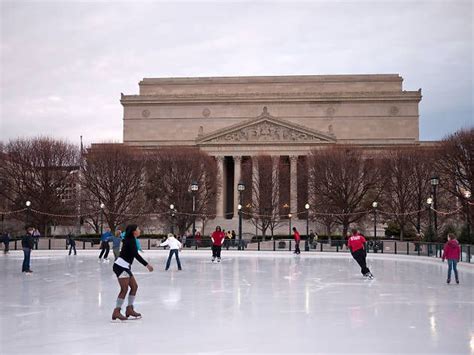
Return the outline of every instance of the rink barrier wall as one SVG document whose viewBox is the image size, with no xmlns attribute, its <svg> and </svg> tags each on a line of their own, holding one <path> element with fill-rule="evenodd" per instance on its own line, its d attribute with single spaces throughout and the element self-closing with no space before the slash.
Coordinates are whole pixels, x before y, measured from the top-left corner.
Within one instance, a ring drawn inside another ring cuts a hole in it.
<svg viewBox="0 0 474 355">
<path fill-rule="evenodd" d="M 441 258 L 444 244 L 440 243 L 421 243 L 409 241 L 381 240 L 374 241 L 370 240 L 366 246 L 367 253 L 372 254 L 380 253 L 384 254 L 420 256 L 437 258 Z M 282 252 L 293 251 L 295 247 L 295 243 L 293 239 L 278 239 L 280 240 L 257 241 L 251 243 L 247 241 L 226 241 L 223 246 L 223 250 L 235 249 L 243 251 L 247 250 L 254 251 L 278 251 Z M 334 240 L 330 242 L 316 242 L 311 244 L 302 240 L 300 244 L 301 253 L 316 253 L 325 252 L 350 253 L 343 240 Z M 35 250 L 68 250 L 69 248 L 64 238 L 50 238 L 40 237 L 35 245 Z M 474 263 L 474 246 L 467 244 L 461 244 L 461 262 Z M 77 239 L 76 244 L 76 250 L 98 250 L 100 243 L 94 240 L 81 240 Z M 140 238 L 142 248 L 146 250 L 162 249 L 159 245 L 159 239 Z M 21 250 L 21 240 L 13 238 L 10 242 L 10 249 L 15 250 Z M 186 250 L 201 249 L 207 250 L 211 248 L 187 243 Z M 2 248 L 5 248 L 2 242 Z"/>
</svg>

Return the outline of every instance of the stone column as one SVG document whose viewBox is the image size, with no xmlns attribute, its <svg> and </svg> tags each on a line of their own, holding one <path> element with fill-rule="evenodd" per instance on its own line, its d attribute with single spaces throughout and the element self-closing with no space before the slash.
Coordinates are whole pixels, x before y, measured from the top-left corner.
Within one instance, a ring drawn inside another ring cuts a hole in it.
<svg viewBox="0 0 474 355">
<path fill-rule="evenodd" d="M 308 155 L 306 155 L 307 168 L 308 182 L 308 194 L 307 203 L 311 204 L 310 205 L 314 204 L 314 201 L 312 199 L 312 188 L 314 185 L 314 176 L 312 172 L 312 170 L 310 166 L 310 156 Z"/>
<path fill-rule="evenodd" d="M 239 192 L 237 186 L 241 179 L 241 163 L 242 157 L 240 156 L 235 156 L 233 157 L 234 161 L 234 199 L 233 212 L 234 210 L 233 218 L 237 218 L 238 216 L 238 207 L 237 209 L 239 202 Z"/>
<path fill-rule="evenodd" d="M 252 192 L 252 199 L 253 209 L 257 208 L 259 203 L 258 199 L 259 183 L 258 163 L 258 159 L 257 156 L 253 156 L 252 159 L 252 184 L 250 188 Z"/>
<path fill-rule="evenodd" d="M 272 186 L 274 190 L 272 192 L 273 205 L 275 209 L 273 213 L 274 215 L 279 214 L 280 209 L 279 202 L 279 166 L 280 156 L 272 156 Z"/>
<path fill-rule="evenodd" d="M 217 177 L 217 187 L 216 209 L 216 213 L 217 217 L 224 217 L 224 162 L 224 156 L 216 156 L 217 164 L 217 168 L 218 172 Z"/>
<path fill-rule="evenodd" d="M 297 164 L 298 156 L 291 156 L 289 157 L 290 163 L 290 210 L 293 215 L 293 217 L 297 217 L 296 214 L 298 208 L 297 203 Z"/>
</svg>

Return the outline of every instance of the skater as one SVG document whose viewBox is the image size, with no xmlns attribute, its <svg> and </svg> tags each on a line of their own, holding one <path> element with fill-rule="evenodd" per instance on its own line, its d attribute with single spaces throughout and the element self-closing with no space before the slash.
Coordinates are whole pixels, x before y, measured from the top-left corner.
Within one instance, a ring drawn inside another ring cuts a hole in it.
<svg viewBox="0 0 474 355">
<path fill-rule="evenodd" d="M 114 260 L 117 260 L 118 256 L 119 258 L 120 250 L 120 245 L 122 241 L 122 231 L 119 229 L 117 229 L 114 236 L 112 238 L 112 244 L 113 248 Z"/>
<path fill-rule="evenodd" d="M 34 228 L 30 227 L 29 226 L 26 230 L 26 234 L 22 237 L 22 246 L 24 254 L 24 258 L 22 266 L 22 272 L 29 274 L 33 272 L 30 268 L 30 262 L 31 250 L 33 249 L 34 245 L 34 238 L 33 234 L 34 232 Z"/>
<path fill-rule="evenodd" d="M 101 251 L 99 257 L 99 263 L 101 260 L 102 256 L 104 256 L 104 262 L 108 261 L 108 256 L 110 249 L 109 242 L 112 237 L 112 234 L 110 228 L 106 228 L 106 230 L 101 236 L 101 245 L 100 247 Z"/>
<path fill-rule="evenodd" d="M 3 240 L 2 240 L 4 244 L 4 254 L 7 254 L 9 252 L 9 248 L 10 236 L 9 232 L 5 232 L 3 236 Z"/>
<path fill-rule="evenodd" d="M 293 227 L 292 229 L 294 234 L 295 245 L 295 249 L 294 254 L 300 255 L 300 248 L 299 246 L 301 238 L 299 233 L 296 228 L 297 227 Z"/>
<path fill-rule="evenodd" d="M 39 239 L 41 236 L 41 234 L 38 229 L 35 228 L 32 234 L 34 239 L 34 249 L 38 250 Z"/>
<path fill-rule="evenodd" d="M 455 279 L 457 284 L 459 284 L 459 278 L 457 268 L 457 264 L 460 259 L 461 249 L 455 235 L 451 233 L 448 233 L 447 238 L 447 243 L 445 243 L 443 251 L 442 262 L 446 259 L 448 260 L 448 269 L 447 284 L 449 284 L 451 280 L 451 271 L 454 270 Z"/>
<path fill-rule="evenodd" d="M 186 248 L 186 245 L 188 238 L 189 233 L 187 232 L 185 232 L 182 237 L 182 248 Z"/>
<path fill-rule="evenodd" d="M 217 226 L 215 231 L 213 232 L 211 236 L 212 244 L 212 262 L 214 262 L 217 257 L 217 262 L 221 262 L 221 251 L 223 242 L 225 238 L 225 235 L 220 226 Z"/>
<path fill-rule="evenodd" d="M 232 233 L 231 246 L 234 247 L 235 247 L 236 235 L 236 234 L 235 230 L 232 230 L 232 231 L 231 235 Z"/>
<path fill-rule="evenodd" d="M 370 279 L 374 278 L 372 274 L 366 264 L 366 253 L 364 245 L 366 242 L 364 236 L 358 233 L 357 229 L 352 229 L 352 234 L 348 240 L 348 247 L 350 250 L 353 257 L 357 262 L 361 268 L 361 273 L 366 277 Z"/>
<path fill-rule="evenodd" d="M 140 234 L 140 230 L 137 225 L 129 225 L 127 228 L 119 258 L 115 262 L 113 266 L 113 270 L 117 277 L 121 289 L 120 290 L 112 316 L 112 320 L 118 319 L 122 321 L 127 319 L 129 317 L 140 318 L 142 314 L 135 312 L 133 305 L 137 291 L 138 285 L 136 280 L 132 273 L 131 268 L 134 259 L 136 259 L 151 272 L 153 271 L 153 267 L 142 258 L 138 252 L 136 241 L 136 239 Z M 128 288 L 130 288 L 125 316 L 121 315 L 121 308 L 125 300 Z"/>
<path fill-rule="evenodd" d="M 228 230 L 226 234 L 226 239 L 225 237 L 224 243 L 227 251 L 228 249 L 229 251 L 230 244 L 231 246 L 232 234 L 230 230 Z"/>
<path fill-rule="evenodd" d="M 168 245 L 170 250 L 166 265 L 165 272 L 169 269 L 172 257 L 174 254 L 176 257 L 177 264 L 178 266 L 178 270 L 182 270 L 182 269 L 179 257 L 179 252 L 182 248 L 182 244 L 176 239 L 172 233 L 169 233 L 167 239 L 159 245 L 163 247 Z"/>
<path fill-rule="evenodd" d="M 199 230 L 196 230 L 195 233 L 195 242 L 198 249 L 200 247 L 202 242 L 202 238 L 201 234 Z"/>
<path fill-rule="evenodd" d="M 76 248 L 76 243 L 74 238 L 74 234 L 73 233 L 69 233 L 67 237 L 67 243 L 69 246 L 69 254 L 67 255 L 71 255 L 72 250 L 74 250 L 74 255 L 77 255 Z"/>
</svg>

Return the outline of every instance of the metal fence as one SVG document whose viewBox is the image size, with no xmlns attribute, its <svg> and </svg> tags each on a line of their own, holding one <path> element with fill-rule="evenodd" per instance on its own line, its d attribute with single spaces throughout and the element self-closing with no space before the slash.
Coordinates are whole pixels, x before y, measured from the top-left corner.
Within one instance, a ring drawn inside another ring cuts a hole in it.
<svg viewBox="0 0 474 355">
<path fill-rule="evenodd" d="M 374 241 L 370 240 L 366 246 L 367 253 L 396 254 L 441 258 L 444 244 L 438 243 L 421 243 L 409 241 L 380 240 Z M 280 239 L 278 240 L 255 241 L 243 240 L 240 244 L 238 240 L 226 241 L 223 246 L 223 249 L 235 249 L 259 251 L 274 251 L 291 252 L 295 250 L 295 241 L 292 239 Z M 343 240 L 338 240 L 308 243 L 303 239 L 299 244 L 301 253 L 335 252 L 350 253 Z M 34 249 L 47 250 L 65 250 L 70 249 L 65 238 L 50 238 L 40 237 Z M 461 244 L 461 262 L 474 263 L 474 245 Z M 90 240 L 76 239 L 76 250 L 88 250 L 99 249 L 100 243 L 96 240 Z M 140 242 L 143 249 L 149 250 L 159 248 L 160 239 L 156 239 L 140 238 Z M 185 249 L 210 249 L 210 246 L 197 245 L 192 241 L 187 241 Z M 21 250 L 21 240 L 17 239 L 11 239 L 9 246 L 9 250 Z M 0 250 L 4 248 L 3 243 Z"/>
</svg>

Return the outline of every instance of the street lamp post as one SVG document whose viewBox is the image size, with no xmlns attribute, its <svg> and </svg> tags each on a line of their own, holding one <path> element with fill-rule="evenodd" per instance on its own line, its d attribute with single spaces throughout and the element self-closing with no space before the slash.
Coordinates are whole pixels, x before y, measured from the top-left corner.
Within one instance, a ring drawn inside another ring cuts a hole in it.
<svg viewBox="0 0 474 355">
<path fill-rule="evenodd" d="M 428 236 L 427 241 L 430 243 L 432 242 L 433 227 L 432 226 L 432 218 L 433 199 L 432 197 L 428 197 L 426 202 L 428 206 L 429 220 Z M 431 245 L 432 244 L 428 244 L 428 256 L 430 256 L 431 252 Z"/>
<path fill-rule="evenodd" d="M 170 204 L 169 208 L 170 210 L 171 222 L 170 231 L 174 236 L 174 222 L 175 212 L 176 212 L 174 204 Z"/>
<path fill-rule="evenodd" d="M 431 179 L 431 183 L 433 191 L 433 201 L 432 206 L 431 204 L 434 214 L 434 233 L 436 240 L 438 235 L 438 230 L 437 225 L 438 227 L 437 220 L 437 187 L 439 183 L 439 177 L 435 175 Z"/>
<path fill-rule="evenodd" d="M 427 198 L 426 202 L 428 206 L 429 218 L 429 227 L 428 231 L 430 235 L 432 231 L 432 211 L 433 199 L 434 198 L 430 197 L 428 198 Z"/>
<path fill-rule="evenodd" d="M 290 213 L 288 214 L 289 224 L 289 237 L 291 240 L 292 230 L 292 214 Z"/>
<path fill-rule="evenodd" d="M 377 235 L 377 212 L 378 202 L 374 201 L 372 204 L 374 216 L 374 239 L 376 239 Z"/>
<path fill-rule="evenodd" d="M 100 233 L 102 237 L 103 231 L 103 215 L 105 206 L 102 202 L 100 205 Z"/>
<path fill-rule="evenodd" d="M 192 231 L 193 241 L 195 244 L 196 250 L 197 248 L 197 244 L 195 240 L 195 231 L 196 225 L 195 227 L 196 222 L 196 218 L 195 214 L 196 208 L 196 194 L 199 188 L 199 186 L 197 182 L 195 181 L 193 181 L 190 188 L 191 189 L 193 201 L 192 200 L 193 206 L 192 204 L 193 218 L 193 224 Z"/>
<path fill-rule="evenodd" d="M 471 229 L 470 210 L 470 201 L 471 193 L 470 191 L 466 191 L 464 192 L 464 196 L 466 199 L 466 207 L 467 217 L 466 215 L 467 229 L 468 240 L 472 245 L 471 233 Z"/>
<path fill-rule="evenodd" d="M 238 207 L 239 219 L 239 243 L 238 250 L 243 250 L 242 243 L 242 207 L 243 199 L 242 201 L 243 193 L 244 189 L 245 191 L 245 186 L 243 182 L 241 180 L 238 184 L 237 188 L 239 192 L 239 203 Z"/>
<path fill-rule="evenodd" d="M 31 206 L 31 201 L 27 200 L 25 204 L 27 208 L 26 215 L 26 226 L 28 229 L 29 225 L 30 221 L 29 222 L 30 218 Z"/>
<path fill-rule="evenodd" d="M 305 251 L 310 251 L 309 240 L 309 210 L 310 206 L 307 202 L 305 205 L 306 213 L 306 234 L 305 247 Z"/>
<path fill-rule="evenodd" d="M 69 172 L 70 177 L 71 176 L 75 176 L 75 185 L 77 200 L 77 235 L 81 235 L 81 193 L 80 174 L 80 170 L 75 169 Z"/>
</svg>

